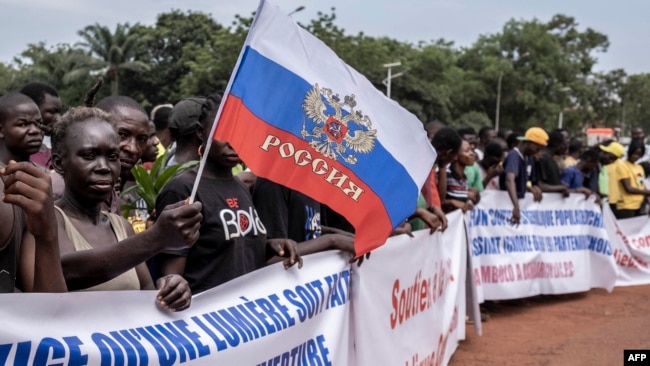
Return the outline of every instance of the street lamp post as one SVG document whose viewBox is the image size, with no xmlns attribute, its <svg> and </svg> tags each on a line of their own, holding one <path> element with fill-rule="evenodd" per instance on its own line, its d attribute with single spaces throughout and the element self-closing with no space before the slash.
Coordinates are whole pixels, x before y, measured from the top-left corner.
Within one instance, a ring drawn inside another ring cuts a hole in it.
<svg viewBox="0 0 650 366">
<path fill-rule="evenodd" d="M 498 77 L 497 94 L 496 106 L 495 125 L 495 131 L 498 132 L 499 130 L 500 107 L 501 91 L 502 80 L 503 76 L 503 72 L 500 72 L 499 79 Z"/>
<path fill-rule="evenodd" d="M 497 87 L 496 111 L 495 116 L 495 131 L 498 132 L 499 130 L 500 108 L 501 90 L 503 76 L 504 72 L 502 70 L 499 75 Z M 521 54 L 517 60 L 521 60 L 529 57 L 531 53 L 527 52 L 524 52 L 526 53 Z"/>
<path fill-rule="evenodd" d="M 563 108 L 564 103 L 561 103 L 560 108 L 560 110 L 558 118 L 558 129 L 562 129 L 563 123 L 563 112 L 564 106 Z M 564 93 L 568 92 L 572 90 L 570 87 L 564 87 L 558 90 L 563 93 Z"/>
<path fill-rule="evenodd" d="M 302 5 L 298 7 L 288 14 L 289 16 L 293 16 L 292 15 L 305 9 L 305 6 L 302 6 Z"/>
<path fill-rule="evenodd" d="M 387 78 L 383 80 L 383 83 L 387 88 L 386 94 L 389 99 L 391 95 L 391 80 L 398 77 L 403 75 L 404 73 L 405 72 L 395 73 L 397 74 L 392 74 L 392 68 L 395 67 L 401 66 L 401 62 L 397 61 L 399 62 L 387 63 L 389 64 L 384 64 L 383 67 L 387 68 Z"/>
</svg>

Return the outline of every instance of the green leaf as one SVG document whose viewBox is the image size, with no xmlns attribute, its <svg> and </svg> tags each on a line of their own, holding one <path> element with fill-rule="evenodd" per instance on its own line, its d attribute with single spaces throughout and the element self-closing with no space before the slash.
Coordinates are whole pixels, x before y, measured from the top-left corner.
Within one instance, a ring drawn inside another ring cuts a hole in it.
<svg viewBox="0 0 650 366">
<path fill-rule="evenodd" d="M 177 164 L 169 167 L 163 171 L 157 179 L 156 178 L 155 186 L 158 193 L 162 190 L 169 180 L 174 177 L 183 173 L 184 172 L 193 168 L 199 164 L 199 161 L 191 161 L 181 165 Z"/>
<path fill-rule="evenodd" d="M 129 187 L 125 189 L 120 192 L 120 197 L 124 197 L 132 191 L 136 190 L 138 188 L 138 184 L 130 186 Z"/>
<path fill-rule="evenodd" d="M 131 170 L 132 174 L 136 181 L 137 185 L 137 192 L 140 197 L 144 200 L 147 205 L 148 209 L 155 206 L 155 202 L 157 194 L 155 190 L 154 184 L 152 178 L 146 170 L 140 165 L 136 165 Z"/>
<path fill-rule="evenodd" d="M 180 164 L 176 164 L 167 168 L 159 175 L 154 184 L 154 186 L 157 192 L 160 192 L 171 178 L 173 178 L 180 167 L 181 167 Z"/>
<path fill-rule="evenodd" d="M 169 150 L 166 150 L 163 155 L 157 157 L 154 163 L 150 172 L 150 176 L 154 177 L 154 180 L 157 179 L 160 173 L 160 169 L 166 165 L 168 158 L 169 154 Z"/>
<path fill-rule="evenodd" d="M 122 213 L 124 218 L 127 219 L 131 210 L 135 210 L 137 208 L 135 204 L 134 204 L 125 203 L 120 205 L 120 210 Z"/>
</svg>

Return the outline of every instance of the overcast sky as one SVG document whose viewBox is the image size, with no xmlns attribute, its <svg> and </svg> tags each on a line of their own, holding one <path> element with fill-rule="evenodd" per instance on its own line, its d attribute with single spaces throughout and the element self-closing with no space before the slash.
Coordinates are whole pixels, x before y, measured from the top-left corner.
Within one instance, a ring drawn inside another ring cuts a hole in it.
<svg viewBox="0 0 650 366">
<path fill-rule="evenodd" d="M 360 31 L 373 36 L 387 36 L 403 41 L 413 42 L 443 38 L 462 46 L 469 46 L 482 34 L 499 32 L 506 21 L 512 18 L 549 20 L 554 14 L 561 13 L 575 17 L 582 28 L 590 27 L 607 35 L 610 41 L 608 53 L 598 54 L 597 71 L 623 68 L 629 73 L 650 72 L 650 64 L 646 59 L 650 54 L 650 20 L 650 1 L 642 0 L 609 1 L 599 0 L 362 0 L 273 0 L 288 13 L 300 6 L 305 6 L 304 10 L 293 15 L 297 21 L 306 22 L 316 17 L 318 11 L 329 12 L 330 7 L 336 7 L 337 25 L 354 34 Z M 76 32 L 89 24 L 98 23 L 114 28 L 117 23 L 131 23 L 154 24 L 157 14 L 175 9 L 201 11 L 212 14 L 218 22 L 228 26 L 237 14 L 248 15 L 256 9 L 259 0 L 113 0 L 107 1 L 85 0 L 0 0 L 0 62 L 7 62 L 24 50 L 28 44 L 43 41 L 50 45 L 61 43 L 74 43 L 79 40 Z"/>
</svg>

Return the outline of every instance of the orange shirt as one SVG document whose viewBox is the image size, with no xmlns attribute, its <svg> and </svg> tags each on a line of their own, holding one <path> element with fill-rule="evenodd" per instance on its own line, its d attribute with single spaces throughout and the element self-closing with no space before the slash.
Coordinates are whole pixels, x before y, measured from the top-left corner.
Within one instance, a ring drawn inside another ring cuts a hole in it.
<svg viewBox="0 0 650 366">
<path fill-rule="evenodd" d="M 425 199 L 428 206 L 434 206 L 439 208 L 441 207 L 441 203 L 437 186 L 436 175 L 436 168 L 434 167 L 431 171 L 421 191 Z"/>
</svg>

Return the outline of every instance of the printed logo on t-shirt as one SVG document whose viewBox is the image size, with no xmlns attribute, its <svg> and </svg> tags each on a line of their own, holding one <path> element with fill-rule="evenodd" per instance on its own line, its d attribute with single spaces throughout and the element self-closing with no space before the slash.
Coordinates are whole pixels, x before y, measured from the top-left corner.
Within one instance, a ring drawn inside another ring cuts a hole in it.
<svg viewBox="0 0 650 366">
<path fill-rule="evenodd" d="M 257 212 L 252 206 L 245 210 L 239 208 L 238 198 L 230 198 L 225 200 L 229 208 L 225 208 L 220 211 L 220 218 L 223 225 L 225 236 L 225 240 L 229 240 L 233 238 L 245 236 L 249 234 L 256 236 L 262 234 L 266 234 L 266 229 L 262 223 Z"/>
<path fill-rule="evenodd" d="M 310 240 L 321 236 L 321 217 L 320 212 L 316 211 L 313 207 L 306 205 L 305 208 L 306 212 L 305 233 L 305 240 Z"/>
</svg>

